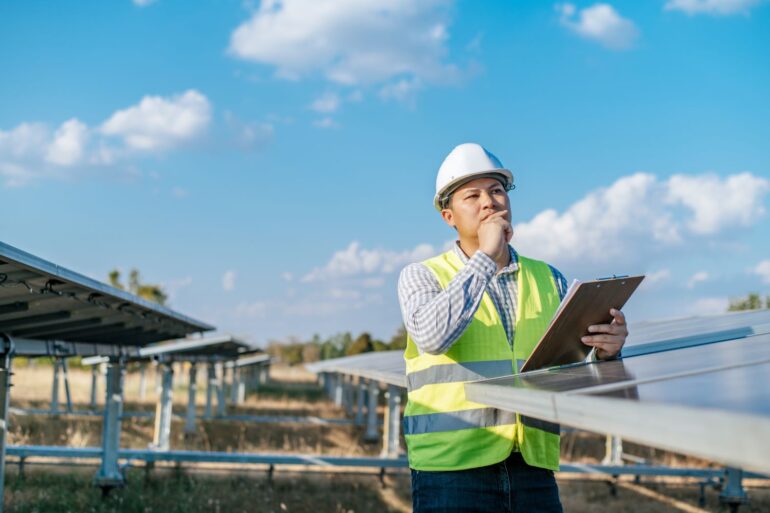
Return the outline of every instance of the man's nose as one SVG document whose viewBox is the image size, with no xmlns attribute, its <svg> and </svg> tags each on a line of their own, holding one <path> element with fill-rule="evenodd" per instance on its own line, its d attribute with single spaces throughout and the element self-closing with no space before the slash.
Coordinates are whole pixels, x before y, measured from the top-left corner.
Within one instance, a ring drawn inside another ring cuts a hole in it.
<svg viewBox="0 0 770 513">
<path fill-rule="evenodd" d="M 494 207 L 496 203 L 492 195 L 485 191 L 480 192 L 480 201 L 483 208 L 489 208 Z"/>
</svg>

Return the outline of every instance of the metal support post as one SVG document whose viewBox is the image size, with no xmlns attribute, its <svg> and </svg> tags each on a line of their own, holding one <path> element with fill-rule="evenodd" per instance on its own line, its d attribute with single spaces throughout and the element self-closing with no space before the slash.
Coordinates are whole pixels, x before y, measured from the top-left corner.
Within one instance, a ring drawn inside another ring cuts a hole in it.
<svg viewBox="0 0 770 513">
<path fill-rule="evenodd" d="M 356 405 L 354 423 L 355 425 L 359 426 L 363 424 L 363 418 L 364 402 L 366 390 L 366 385 L 363 379 L 359 377 L 358 382 L 356 388 Z"/>
<path fill-rule="evenodd" d="M 259 370 L 260 369 L 262 374 L 261 383 L 266 385 L 270 383 L 269 365 L 265 364 L 259 366 Z"/>
<path fill-rule="evenodd" d="M 59 359 L 55 357 L 53 360 L 53 379 L 51 397 L 51 413 L 57 414 L 59 410 L 59 390 L 60 372 Z"/>
<path fill-rule="evenodd" d="M 159 370 L 159 365 L 157 361 L 153 361 L 151 364 L 153 368 L 154 382 L 154 386 L 155 394 L 158 395 L 160 394 L 161 386 L 161 382 Z"/>
<path fill-rule="evenodd" d="M 245 402 L 246 394 L 246 383 L 244 379 L 243 373 L 243 369 L 238 369 L 238 374 L 236 404 L 242 404 Z"/>
<path fill-rule="evenodd" d="M 379 387 L 377 382 L 373 380 L 369 380 L 368 385 L 368 396 L 367 419 L 366 430 L 364 436 L 364 440 L 368 442 L 373 442 L 379 440 L 379 431 L 377 419 L 377 408 L 379 392 Z"/>
<path fill-rule="evenodd" d="M 394 385 L 389 385 L 386 393 L 387 405 L 384 422 L 382 457 L 398 457 L 401 451 L 400 442 L 400 434 L 401 420 L 400 416 L 401 392 L 399 388 Z"/>
<path fill-rule="evenodd" d="M 161 385 L 161 393 L 156 407 L 155 424 L 152 447 L 159 450 L 170 450 L 170 438 L 173 396 L 173 368 L 171 364 L 165 363 L 160 365 L 160 369 L 162 374 Z"/>
<path fill-rule="evenodd" d="M 99 373 L 98 364 L 91 366 L 91 378 L 90 401 L 89 406 L 92 411 L 96 409 L 98 381 L 98 375 Z"/>
<path fill-rule="evenodd" d="M 719 497 L 721 503 L 729 506 L 731 512 L 737 512 L 739 506 L 748 502 L 748 497 L 742 485 L 743 473 L 741 469 L 730 467 L 725 468 L 725 483 Z"/>
<path fill-rule="evenodd" d="M 146 364 L 140 364 L 139 389 L 139 400 L 143 402 L 146 397 Z"/>
<path fill-rule="evenodd" d="M 614 466 L 623 465 L 622 457 L 623 453 L 622 439 L 620 437 L 612 435 L 607 435 L 606 440 L 606 445 L 605 456 L 601 463 L 605 465 L 612 465 Z"/>
<path fill-rule="evenodd" d="M 221 362 L 216 365 L 217 369 L 217 386 L 216 391 L 217 403 L 217 407 L 216 416 L 226 416 L 225 388 L 225 368 L 224 363 Z"/>
<path fill-rule="evenodd" d="M 343 406 L 343 376 L 335 372 L 334 377 L 334 401 L 335 405 L 339 406 Z"/>
<path fill-rule="evenodd" d="M 259 389 L 255 366 L 249 366 L 247 369 L 247 376 L 246 380 L 248 389 L 247 392 L 255 392 Z"/>
<path fill-rule="evenodd" d="M 123 384 L 125 369 L 122 361 L 110 361 L 107 367 L 107 381 L 103 419 L 102 440 L 102 460 L 94 481 L 97 486 L 101 487 L 105 495 L 111 488 L 124 485 L 124 477 L 118 465 L 118 456 L 119 452 L 121 419 L 123 404 Z"/>
<path fill-rule="evenodd" d="M 239 384 L 239 369 L 233 365 L 231 368 L 230 393 L 230 401 L 232 405 L 239 404 L 238 392 Z"/>
<path fill-rule="evenodd" d="M 12 340 L 4 334 L 0 334 L 0 341 L 3 353 L 0 357 L 0 513 L 3 513 L 6 451 L 6 446 L 11 379 L 12 374 L 11 369 L 12 358 L 14 350 Z"/>
<path fill-rule="evenodd" d="M 188 400 L 184 430 L 185 434 L 191 434 L 196 432 L 196 397 L 197 387 L 196 383 L 197 379 L 197 367 L 195 363 L 191 363 L 189 371 Z"/>
<path fill-rule="evenodd" d="M 342 405 L 345 411 L 345 414 L 349 417 L 353 415 L 352 406 L 352 381 L 353 377 L 345 374 L 342 378 L 342 382 L 343 396 Z"/>
<path fill-rule="evenodd" d="M 74 410 L 73 409 L 70 388 L 69 383 L 68 366 L 66 358 L 62 358 L 60 363 L 61 363 L 62 372 L 63 380 L 65 391 L 66 404 L 67 412 L 70 413 Z"/>
<path fill-rule="evenodd" d="M 326 386 L 325 373 L 321 372 L 316 375 L 317 384 L 325 393 L 326 389 Z"/>
<path fill-rule="evenodd" d="M 207 379 L 206 398 L 206 402 L 204 414 L 204 418 L 209 419 L 212 417 L 212 404 L 213 400 L 214 388 L 216 385 L 216 370 L 213 362 L 207 362 Z"/>
</svg>

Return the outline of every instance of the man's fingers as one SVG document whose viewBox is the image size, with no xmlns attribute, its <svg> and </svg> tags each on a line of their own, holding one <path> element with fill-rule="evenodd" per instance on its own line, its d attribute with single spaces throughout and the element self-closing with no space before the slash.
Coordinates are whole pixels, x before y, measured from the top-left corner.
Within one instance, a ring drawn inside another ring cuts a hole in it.
<svg viewBox="0 0 770 513">
<path fill-rule="evenodd" d="M 625 325 L 626 321 L 625 316 L 622 311 L 612 308 L 609 313 L 613 316 L 614 323 L 618 325 Z"/>
<path fill-rule="evenodd" d="M 581 337 L 581 341 L 587 345 L 595 346 L 598 345 L 605 345 L 620 346 L 622 345 L 623 337 L 616 335 L 605 334 L 601 335 L 585 336 Z"/>
<path fill-rule="evenodd" d="M 496 212 L 492 214 L 491 214 L 484 219 L 483 218 L 482 223 L 488 222 L 497 219 L 501 218 L 507 221 L 505 218 L 508 212 L 507 210 L 503 210 L 503 211 Z"/>
<path fill-rule="evenodd" d="M 600 325 L 592 325 L 588 327 L 588 332 L 593 333 L 608 333 L 615 334 L 617 327 L 611 324 L 602 324 Z"/>
</svg>

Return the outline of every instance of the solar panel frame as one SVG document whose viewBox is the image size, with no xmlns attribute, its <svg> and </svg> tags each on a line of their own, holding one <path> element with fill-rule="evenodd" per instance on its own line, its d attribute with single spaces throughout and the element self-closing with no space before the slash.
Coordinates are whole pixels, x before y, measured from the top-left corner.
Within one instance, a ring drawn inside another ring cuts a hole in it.
<svg viewBox="0 0 770 513">
<path fill-rule="evenodd" d="M 765 473 L 770 473 L 770 410 L 737 410 L 733 405 L 714 402 L 707 405 L 692 400 L 688 403 L 667 401 L 664 389 L 679 390 L 689 381 L 702 379 L 719 380 L 721 374 L 763 366 L 770 370 L 770 334 L 763 334 L 704 347 L 687 347 L 661 354 L 649 354 L 613 361 L 588 363 L 465 384 L 466 397 L 471 401 L 556 423 L 560 423 L 587 430 L 614 434 L 639 443 L 690 454 Z M 704 354 L 718 350 L 722 352 L 717 359 L 731 353 L 732 358 L 720 363 L 687 368 L 688 355 Z M 764 382 L 753 384 L 770 403 L 770 372 L 759 373 Z M 645 387 L 651 383 L 658 387 L 658 395 L 651 399 L 643 397 Z M 633 363 L 647 360 L 645 376 L 640 376 L 640 366 Z M 636 367 L 635 374 L 618 371 Z M 660 365 L 662 361 L 679 365 Z"/>
<path fill-rule="evenodd" d="M 52 340 L 140 346 L 165 339 L 176 338 L 192 333 L 213 330 L 212 326 L 119 289 L 110 286 L 0 242 L 0 331 L 14 338 Z"/>
</svg>

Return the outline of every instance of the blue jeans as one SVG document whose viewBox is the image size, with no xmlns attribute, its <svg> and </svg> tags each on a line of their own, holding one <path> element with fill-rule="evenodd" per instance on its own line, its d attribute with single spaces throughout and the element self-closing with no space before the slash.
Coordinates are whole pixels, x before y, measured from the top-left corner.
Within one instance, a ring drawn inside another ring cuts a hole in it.
<svg viewBox="0 0 770 513">
<path fill-rule="evenodd" d="M 450 513 L 454 512 L 501 513 L 526 513 L 533 512 L 563 513 L 558 488 L 553 471 L 530 466 L 525 463 L 520 453 L 514 452 L 505 461 L 489 466 L 457 471 L 420 471 L 412 469 L 412 487 L 413 513 Z"/>
</svg>

